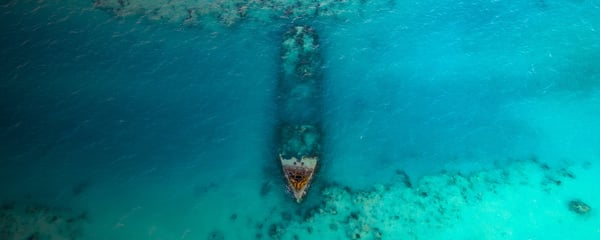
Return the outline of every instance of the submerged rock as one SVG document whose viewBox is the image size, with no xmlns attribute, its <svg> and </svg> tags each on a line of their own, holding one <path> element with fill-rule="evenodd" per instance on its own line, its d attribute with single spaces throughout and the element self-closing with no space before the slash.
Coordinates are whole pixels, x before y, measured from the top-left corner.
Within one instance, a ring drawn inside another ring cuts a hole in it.
<svg viewBox="0 0 600 240">
<path fill-rule="evenodd" d="M 571 200 L 569 203 L 569 210 L 571 210 L 571 211 L 581 215 L 584 215 L 590 212 L 591 211 L 591 207 L 587 204 L 582 201 L 578 200 Z"/>
</svg>

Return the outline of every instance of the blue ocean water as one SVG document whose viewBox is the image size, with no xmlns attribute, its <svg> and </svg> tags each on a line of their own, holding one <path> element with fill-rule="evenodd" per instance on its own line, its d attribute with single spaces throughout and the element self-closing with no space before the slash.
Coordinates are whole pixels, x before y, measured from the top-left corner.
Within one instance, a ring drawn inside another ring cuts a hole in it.
<svg viewBox="0 0 600 240">
<path fill-rule="evenodd" d="M 390 183 L 401 169 L 416 183 L 423 176 L 449 171 L 470 173 L 520 160 L 535 158 L 550 165 L 593 164 L 600 162 L 600 35 L 600 1 L 441 1 L 396 2 L 391 8 L 347 19 L 328 18 L 303 20 L 318 30 L 324 57 L 324 129 L 325 149 L 322 166 L 303 206 L 289 199 L 274 154 L 275 97 L 281 36 L 290 23 L 286 20 L 275 20 L 271 23 L 246 23 L 218 30 L 189 27 L 132 16 L 119 19 L 87 2 L 32 1 L 3 1 L 0 10 L 1 81 L 0 86 L 0 176 L 2 201 L 44 204 L 88 213 L 80 239 L 152 239 L 215 238 L 215 228 L 227 239 L 254 239 L 256 226 L 274 219 L 285 222 L 289 213 L 313 207 L 323 201 L 319 190 L 329 186 L 344 186 L 356 191 L 366 191 L 375 185 Z M 599 236 L 596 214 L 587 219 L 597 232 L 588 232 L 589 239 Z M 500 236 L 486 235 L 487 239 L 507 239 Z M 533 233 L 533 238 L 544 239 L 540 233 Z"/>
</svg>

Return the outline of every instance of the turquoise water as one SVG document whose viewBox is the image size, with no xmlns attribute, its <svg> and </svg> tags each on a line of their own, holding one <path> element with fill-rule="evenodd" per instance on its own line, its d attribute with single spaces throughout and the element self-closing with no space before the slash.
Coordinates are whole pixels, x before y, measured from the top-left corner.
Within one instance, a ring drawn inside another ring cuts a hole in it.
<svg viewBox="0 0 600 240">
<path fill-rule="evenodd" d="M 91 2 L 66 1 L 2 1 L 0 19 L 1 80 L 0 89 L 0 201 L 17 205 L 42 205 L 59 214 L 86 214 L 73 223 L 71 239 L 357 239 L 424 239 L 598 239 L 600 227 L 595 207 L 600 206 L 600 195 L 592 190 L 599 179 L 600 147 L 600 1 L 537 1 L 441 1 L 395 2 L 389 6 L 342 18 L 324 17 L 299 19 L 297 23 L 312 25 L 319 33 L 324 60 L 324 154 L 321 167 L 304 203 L 297 205 L 286 191 L 274 150 L 275 101 L 281 36 L 292 22 L 285 18 L 264 22 L 249 21 L 223 28 L 203 28 L 144 18 L 141 14 L 120 18 L 105 9 L 96 9 Z M 417 201 L 405 196 L 398 172 L 405 172 L 415 192 L 443 192 L 455 186 L 438 179 L 470 176 L 470 191 L 479 197 L 458 204 L 449 197 L 435 202 L 453 214 L 427 213 L 441 222 L 432 229 L 432 221 L 416 217 L 411 220 L 394 218 L 398 212 L 421 211 L 401 208 Z M 22 219 L 21 234 L 9 234 L 15 221 L 2 217 L 2 237 L 25 240 L 31 232 L 52 232 L 40 224 Z M 568 210 L 569 199 L 581 199 L 593 208 L 588 214 L 580 215 Z M 477 178 L 504 172 L 493 184 L 477 185 Z M 541 168 L 521 167 L 522 160 L 543 163 Z M 549 190 L 537 183 L 549 180 L 557 184 Z M 524 211 L 518 204 L 533 206 Z M 56 239 L 63 233 L 48 233 Z M 4 208 L 4 216 L 14 208 Z"/>
</svg>

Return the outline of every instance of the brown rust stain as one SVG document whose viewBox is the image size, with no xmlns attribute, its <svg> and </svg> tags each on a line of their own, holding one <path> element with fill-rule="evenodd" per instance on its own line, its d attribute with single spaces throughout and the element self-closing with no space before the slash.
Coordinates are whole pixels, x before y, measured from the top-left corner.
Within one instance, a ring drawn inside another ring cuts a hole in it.
<svg viewBox="0 0 600 240">
<path fill-rule="evenodd" d="M 308 184 L 312 171 L 308 169 L 304 168 L 298 169 L 288 168 L 286 172 L 290 184 L 294 189 L 299 190 L 300 190 Z"/>
</svg>

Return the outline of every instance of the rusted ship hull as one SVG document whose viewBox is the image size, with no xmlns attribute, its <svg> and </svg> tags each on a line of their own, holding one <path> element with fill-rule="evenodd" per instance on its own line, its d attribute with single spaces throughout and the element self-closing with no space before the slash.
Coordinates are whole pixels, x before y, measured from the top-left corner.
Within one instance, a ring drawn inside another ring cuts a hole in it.
<svg viewBox="0 0 600 240">
<path fill-rule="evenodd" d="M 312 28 L 305 26 L 297 26 L 292 28 L 284 34 L 281 49 L 281 73 L 278 83 L 278 115 L 279 119 L 278 138 L 278 158 L 282 166 L 283 172 L 289 189 L 293 194 L 297 202 L 301 202 L 307 191 L 315 174 L 321 154 L 322 137 L 321 126 L 321 85 L 322 81 L 321 66 L 321 59 L 317 34 Z"/>
</svg>

